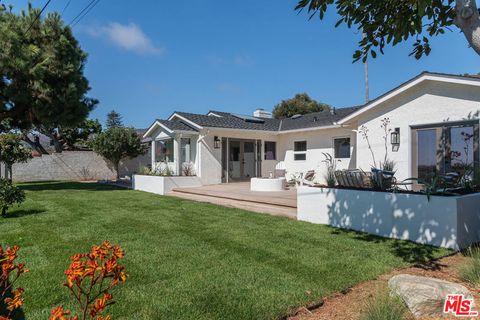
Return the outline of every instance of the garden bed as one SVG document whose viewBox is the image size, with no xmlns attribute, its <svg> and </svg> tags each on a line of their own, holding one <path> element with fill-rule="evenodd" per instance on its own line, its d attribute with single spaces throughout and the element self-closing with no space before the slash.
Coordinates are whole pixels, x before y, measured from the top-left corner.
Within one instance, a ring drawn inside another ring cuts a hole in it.
<svg viewBox="0 0 480 320">
<path fill-rule="evenodd" d="M 164 176 L 142 175 L 136 175 L 138 174 L 132 176 L 132 189 L 137 190 L 144 191 L 157 194 L 164 195 L 170 192 L 175 188 L 180 187 L 198 187 L 202 185 L 201 181 L 198 177 L 194 176 Z"/>
<path fill-rule="evenodd" d="M 458 196 L 441 196 L 433 195 L 428 197 L 424 194 L 418 194 L 383 192 L 368 190 L 361 190 L 329 188 L 299 187 L 297 191 L 298 220 L 355 230 L 385 237 L 409 240 L 419 243 L 454 249 L 463 248 L 473 243 L 480 242 L 480 193 Z"/>
</svg>

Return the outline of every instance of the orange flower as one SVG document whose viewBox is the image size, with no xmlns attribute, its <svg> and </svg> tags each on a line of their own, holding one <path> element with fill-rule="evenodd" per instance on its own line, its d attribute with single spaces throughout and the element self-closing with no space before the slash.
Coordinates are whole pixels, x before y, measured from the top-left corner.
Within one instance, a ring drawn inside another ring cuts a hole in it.
<svg viewBox="0 0 480 320">
<path fill-rule="evenodd" d="M 96 299 L 94 303 L 90 309 L 90 311 L 89 313 L 91 317 L 94 317 L 100 312 L 109 304 L 108 302 L 113 299 L 113 296 L 112 295 L 108 293 L 104 293 L 103 297 L 101 298 Z"/>
<path fill-rule="evenodd" d="M 17 288 L 14 293 L 14 297 L 12 298 L 7 298 L 6 297 L 5 302 L 9 311 L 13 311 L 19 308 L 23 305 L 24 300 L 22 297 L 24 290 L 23 288 Z"/>
<path fill-rule="evenodd" d="M 77 320 L 79 319 L 78 316 L 70 317 L 70 311 L 68 310 L 63 310 L 65 309 L 61 306 L 52 309 L 50 318 L 48 319 L 51 320 Z"/>
</svg>

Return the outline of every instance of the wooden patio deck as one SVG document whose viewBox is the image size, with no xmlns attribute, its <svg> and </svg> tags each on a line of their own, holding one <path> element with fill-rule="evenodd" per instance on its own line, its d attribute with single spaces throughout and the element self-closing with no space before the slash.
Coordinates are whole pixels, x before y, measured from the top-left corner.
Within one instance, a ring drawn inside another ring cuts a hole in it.
<svg viewBox="0 0 480 320">
<path fill-rule="evenodd" d="M 168 195 L 193 200 L 207 202 L 224 206 L 239 208 L 260 213 L 264 213 L 296 219 L 297 203 L 297 197 L 295 188 L 291 188 L 287 190 L 276 192 L 258 192 L 250 191 L 250 182 L 239 182 L 235 183 L 203 186 L 201 187 L 176 188 Z"/>
</svg>

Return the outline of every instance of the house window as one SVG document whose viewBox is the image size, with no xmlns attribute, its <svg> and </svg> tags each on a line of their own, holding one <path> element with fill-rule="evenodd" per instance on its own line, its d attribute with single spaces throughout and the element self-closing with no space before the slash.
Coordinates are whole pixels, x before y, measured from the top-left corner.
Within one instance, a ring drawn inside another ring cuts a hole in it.
<svg viewBox="0 0 480 320">
<path fill-rule="evenodd" d="M 334 157 L 337 158 L 350 158 L 350 149 L 351 151 L 350 144 L 350 138 L 337 138 L 335 139 L 334 140 Z"/>
<path fill-rule="evenodd" d="M 181 146 L 180 150 L 181 154 L 181 163 L 183 163 L 187 162 L 187 163 L 191 162 L 191 142 L 190 138 L 181 138 Z"/>
<path fill-rule="evenodd" d="M 264 159 L 267 160 L 276 160 L 276 142 L 266 141 L 264 143 Z"/>
<path fill-rule="evenodd" d="M 161 140 L 155 141 L 155 161 L 158 162 L 173 162 L 174 160 L 174 146 L 173 139 L 168 139 L 166 140 Z"/>
<path fill-rule="evenodd" d="M 306 160 L 307 142 L 308 141 L 295 141 L 294 144 L 294 159 L 295 161 L 299 161 Z"/>
</svg>

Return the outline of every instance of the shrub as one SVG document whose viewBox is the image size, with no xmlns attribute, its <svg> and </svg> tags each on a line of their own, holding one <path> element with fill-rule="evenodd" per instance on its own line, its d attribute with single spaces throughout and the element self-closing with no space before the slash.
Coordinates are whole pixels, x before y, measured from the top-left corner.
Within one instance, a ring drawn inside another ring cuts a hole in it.
<svg viewBox="0 0 480 320">
<path fill-rule="evenodd" d="M 28 271 L 25 267 L 25 263 L 16 263 L 17 254 L 19 250 L 19 246 L 14 246 L 4 249 L 0 245 L 0 270 L 2 271 L 0 274 L 0 319 L 5 320 L 10 320 L 14 315 L 16 310 L 22 306 L 24 301 L 23 296 L 24 288 L 18 288 L 14 289 L 14 285 L 20 276 Z M 5 312 L 7 314 L 1 314 Z"/>
<path fill-rule="evenodd" d="M 191 163 L 184 163 L 182 166 L 182 174 L 185 176 L 194 176 L 195 174 L 194 165 Z"/>
<path fill-rule="evenodd" d="M 480 249 L 477 248 L 467 250 L 467 254 L 470 258 L 470 261 L 465 264 L 459 268 L 459 274 L 461 278 L 470 283 L 476 286 L 480 285 Z"/>
<path fill-rule="evenodd" d="M 15 204 L 19 204 L 25 200 L 25 195 L 24 191 L 17 187 L 12 184 L 9 180 L 0 178 L 0 200 L 1 216 L 4 217 L 7 215 L 8 208 Z"/>
<path fill-rule="evenodd" d="M 154 173 L 152 171 L 150 167 L 144 166 L 140 166 L 138 170 L 138 174 L 141 175 L 154 175 Z"/>
<path fill-rule="evenodd" d="M 325 159 L 322 161 L 325 162 L 327 166 L 327 171 L 325 175 L 325 179 L 328 187 L 335 187 L 336 183 L 335 170 L 336 172 L 336 160 L 328 153 L 323 153 Z"/>
<path fill-rule="evenodd" d="M 105 241 L 100 246 L 93 245 L 89 253 L 81 254 L 76 254 L 71 257 L 71 263 L 69 268 L 65 272 L 67 277 L 67 281 L 64 285 L 69 289 L 76 301 L 81 315 L 70 316 L 71 312 L 64 309 L 61 305 L 51 310 L 50 320 L 84 320 L 88 319 L 105 320 L 111 320 L 109 315 L 102 315 L 103 310 L 114 303 L 112 294 L 109 292 L 112 288 L 121 282 L 125 282 L 128 276 L 124 271 L 124 267 L 118 264 L 119 260 L 124 257 L 124 253 L 120 246 L 114 245 L 110 245 L 109 241 Z"/>
<path fill-rule="evenodd" d="M 387 289 L 382 289 L 377 292 L 375 296 L 368 301 L 365 307 L 365 309 L 362 313 L 360 319 L 363 320 L 401 320 L 406 319 L 407 315 L 407 309 L 400 297 L 396 296 L 391 296 Z"/>
</svg>

